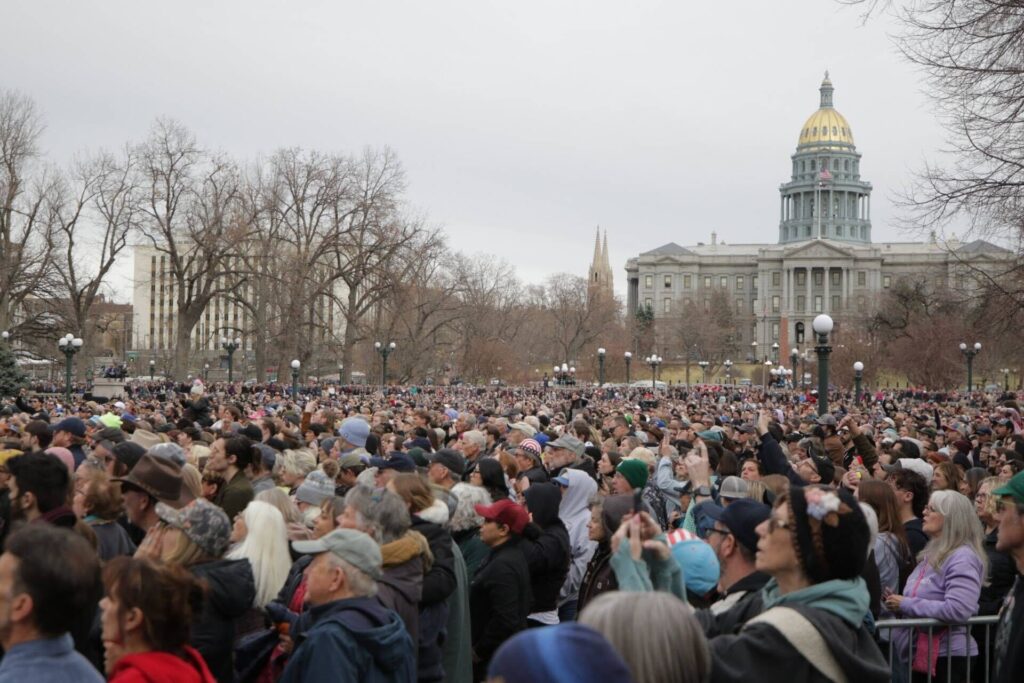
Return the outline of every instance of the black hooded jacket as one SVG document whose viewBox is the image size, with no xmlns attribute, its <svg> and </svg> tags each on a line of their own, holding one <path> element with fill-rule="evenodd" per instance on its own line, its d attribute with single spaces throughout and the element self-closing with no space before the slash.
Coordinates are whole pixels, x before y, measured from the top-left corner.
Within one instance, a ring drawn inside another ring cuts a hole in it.
<svg viewBox="0 0 1024 683">
<path fill-rule="evenodd" d="M 233 648 L 235 637 L 235 621 L 249 610 L 255 598 L 255 586 L 253 572 L 248 559 L 235 560 L 221 560 L 195 565 L 189 568 L 196 578 L 207 585 L 206 596 L 202 613 L 193 618 L 190 643 L 202 655 L 214 677 L 220 682 L 233 681 Z"/>
<path fill-rule="evenodd" d="M 532 517 L 532 522 L 526 529 L 522 546 L 530 571 L 533 600 L 530 613 L 556 610 L 559 592 L 567 576 L 571 559 L 571 550 L 568 532 L 558 513 L 561 500 L 561 492 L 556 484 L 543 483 L 530 486 L 525 492 L 526 506 Z"/>
</svg>

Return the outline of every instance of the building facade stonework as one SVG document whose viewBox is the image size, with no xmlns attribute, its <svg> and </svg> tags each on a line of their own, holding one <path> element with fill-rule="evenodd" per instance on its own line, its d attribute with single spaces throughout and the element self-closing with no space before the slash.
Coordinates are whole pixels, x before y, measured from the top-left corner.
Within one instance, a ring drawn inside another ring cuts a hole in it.
<svg viewBox="0 0 1024 683">
<path fill-rule="evenodd" d="M 732 307 L 736 326 L 733 344 L 739 354 L 758 359 L 785 360 L 771 357 L 772 344 L 778 344 L 784 357 L 795 347 L 801 352 L 812 346 L 811 320 L 822 312 L 835 318 L 837 332 L 850 323 L 858 324 L 873 312 L 882 294 L 902 278 L 923 282 L 934 288 L 970 289 L 976 269 L 996 271 L 1014 257 L 1011 251 L 981 240 L 961 244 L 957 240 L 916 242 L 871 242 L 870 184 L 860 177 L 861 155 L 857 152 L 850 123 L 833 107 L 833 87 L 827 72 L 820 88 L 820 105 L 801 128 L 795 153 L 791 156 L 791 179 L 780 186 L 780 212 L 777 244 L 727 244 L 712 233 L 710 242 L 686 246 L 672 242 L 627 260 L 627 308 L 630 316 L 643 306 L 652 310 L 655 320 L 672 317 L 691 304 L 708 309 L 716 289 L 719 303 L 726 297 Z"/>
</svg>

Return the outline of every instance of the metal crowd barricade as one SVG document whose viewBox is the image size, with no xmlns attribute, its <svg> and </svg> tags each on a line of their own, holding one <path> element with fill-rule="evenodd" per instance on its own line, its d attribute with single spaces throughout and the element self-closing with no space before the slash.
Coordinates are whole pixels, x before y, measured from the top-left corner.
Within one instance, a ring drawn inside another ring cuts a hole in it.
<svg viewBox="0 0 1024 683">
<path fill-rule="evenodd" d="M 962 677 L 953 678 L 952 663 L 953 656 L 947 646 L 947 653 L 939 656 L 937 663 L 944 660 L 946 673 L 944 679 L 946 683 L 989 683 L 992 677 L 992 655 L 998 615 L 972 617 L 966 623 L 950 624 L 933 619 L 921 618 L 880 620 L 876 624 L 880 638 L 889 643 L 888 657 L 893 683 L 909 683 L 913 677 L 913 664 L 918 631 L 925 630 L 927 634 L 928 656 L 926 660 L 931 662 L 933 638 L 937 631 L 947 629 L 945 642 L 949 643 L 955 634 L 965 634 L 968 639 L 973 635 L 983 632 L 983 638 L 975 637 L 978 647 L 978 657 L 966 658 L 966 670 Z M 897 653 L 892 645 L 892 636 L 895 629 L 910 629 L 910 635 L 905 662 L 902 658 L 903 653 Z M 932 676 L 930 672 L 917 674 L 926 677 L 928 682 L 942 683 L 943 677 Z"/>
</svg>

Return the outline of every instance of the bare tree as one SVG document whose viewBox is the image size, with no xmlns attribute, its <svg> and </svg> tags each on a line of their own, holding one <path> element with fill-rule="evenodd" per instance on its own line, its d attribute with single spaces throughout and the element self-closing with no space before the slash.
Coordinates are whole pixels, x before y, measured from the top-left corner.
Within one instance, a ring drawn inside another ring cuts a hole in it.
<svg viewBox="0 0 1024 683">
<path fill-rule="evenodd" d="M 44 128 L 43 120 L 33 100 L 16 93 L 0 90 L 0 329 L 9 330 L 16 337 L 28 338 L 46 331 L 46 312 L 40 308 L 25 306 L 30 297 L 47 296 L 52 270 L 52 227 L 47 218 L 47 202 L 54 192 L 55 178 L 49 170 L 38 165 L 38 140 Z"/>
<path fill-rule="evenodd" d="M 92 354 L 95 333 L 103 333 L 92 314 L 94 304 L 100 296 L 110 271 L 127 246 L 130 234 L 137 227 L 138 199 L 135 192 L 133 160 L 129 150 L 121 159 L 105 153 L 74 163 L 69 175 L 60 177 L 48 202 L 48 217 L 54 242 L 55 266 L 54 271 L 56 312 L 64 321 L 65 327 L 85 339 L 85 358 Z"/>
<path fill-rule="evenodd" d="M 215 297 L 244 284 L 245 274 L 240 268 L 239 255 L 245 247 L 250 231 L 250 219 L 244 214 L 238 169 L 230 160 L 218 155 L 213 155 L 200 148 L 191 132 L 177 122 L 162 119 L 157 121 L 148 140 L 138 150 L 141 199 L 139 209 L 143 217 L 139 229 L 144 238 L 167 260 L 166 277 L 177 307 L 173 330 L 174 360 L 172 371 L 176 378 L 184 378 L 190 357 L 192 332 L 209 304 Z"/>
</svg>

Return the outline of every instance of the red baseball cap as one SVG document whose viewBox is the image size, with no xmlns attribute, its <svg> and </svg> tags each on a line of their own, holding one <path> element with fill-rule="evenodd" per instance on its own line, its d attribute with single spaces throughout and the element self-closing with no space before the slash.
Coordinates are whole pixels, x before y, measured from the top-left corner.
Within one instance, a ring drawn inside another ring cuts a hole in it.
<svg viewBox="0 0 1024 683">
<path fill-rule="evenodd" d="M 508 526 L 514 534 L 521 534 L 529 521 L 529 514 L 524 507 L 505 498 L 489 506 L 478 504 L 474 506 L 476 512 L 486 520 L 496 522 Z"/>
</svg>

